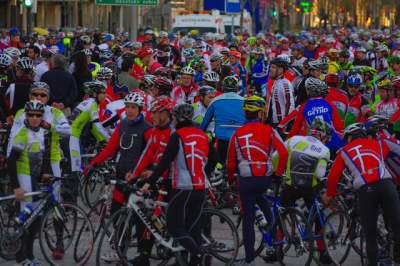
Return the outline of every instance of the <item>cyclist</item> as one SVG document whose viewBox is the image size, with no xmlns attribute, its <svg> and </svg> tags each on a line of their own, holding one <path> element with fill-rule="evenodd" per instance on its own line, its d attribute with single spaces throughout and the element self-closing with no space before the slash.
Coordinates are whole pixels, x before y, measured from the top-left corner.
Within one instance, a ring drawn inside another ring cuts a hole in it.
<svg viewBox="0 0 400 266">
<path fill-rule="evenodd" d="M 300 106 L 295 122 L 288 136 L 289 138 L 298 135 L 307 135 L 309 129 L 312 124 L 314 119 L 319 118 L 326 122 L 331 130 L 331 141 L 326 145 L 333 151 L 335 151 L 342 146 L 342 142 L 337 133 L 343 130 L 343 123 L 340 119 L 339 115 L 335 106 L 331 104 L 324 98 L 327 94 L 327 85 L 319 79 L 313 78 L 309 78 L 306 82 L 306 87 L 308 95 L 310 99 Z"/>
<path fill-rule="evenodd" d="M 213 71 L 207 71 L 209 72 L 205 72 L 203 76 L 203 82 L 205 86 L 210 86 L 217 90 L 220 90 L 220 79 L 219 74 Z"/>
<path fill-rule="evenodd" d="M 69 148 L 71 164 L 71 176 L 75 178 L 75 181 L 78 181 L 81 170 L 81 156 L 80 139 L 85 127 L 89 123 L 91 123 L 90 130 L 98 143 L 107 141 L 109 138 L 109 134 L 99 121 L 98 105 L 105 97 L 105 90 L 106 88 L 104 83 L 99 81 L 90 81 L 83 83 L 85 91 L 89 98 L 80 103 L 73 111 L 70 119 L 71 121 L 71 136 L 69 140 Z M 78 193 L 76 185 L 71 184 L 74 198 L 74 202 Z"/>
<path fill-rule="evenodd" d="M 84 170 L 84 175 L 90 169 L 101 164 L 108 159 L 114 156 L 118 151 L 120 155 L 117 165 L 117 179 L 124 179 L 127 173 L 133 170 L 139 160 L 142 153 L 149 139 L 151 126 L 145 121 L 142 111 L 144 104 L 144 99 L 141 93 L 134 92 L 127 95 L 124 100 L 125 106 L 126 117 L 122 119 L 116 128 L 104 149 L 96 156 Z M 121 191 L 121 189 L 117 186 L 113 192 L 113 199 L 111 207 L 111 213 L 113 213 L 121 207 L 124 202 L 124 196 Z"/>
<path fill-rule="evenodd" d="M 214 118 L 215 125 L 215 136 L 217 140 L 217 147 L 219 158 L 219 162 L 224 165 L 226 160 L 228 146 L 230 138 L 236 129 L 242 125 L 245 121 L 244 113 L 242 107 L 244 98 L 237 94 L 239 87 L 238 80 L 233 76 L 227 76 L 222 83 L 223 94 L 213 99 L 213 100 L 209 105 L 200 127 L 205 132 Z"/>
<path fill-rule="evenodd" d="M 256 93 L 261 94 L 261 88 L 263 84 L 267 83 L 268 73 L 268 67 L 267 63 L 265 59 L 265 51 L 262 47 L 257 47 L 251 52 L 253 53 L 255 57 L 255 61 L 251 68 L 251 80 L 254 86 L 255 86 Z"/>
<path fill-rule="evenodd" d="M 286 168 L 286 174 L 284 180 L 284 185 L 280 195 L 282 206 L 288 207 L 293 206 L 298 199 L 303 198 L 310 211 L 313 203 L 313 199 L 318 193 L 318 189 L 319 179 L 325 177 L 327 164 L 330 159 L 331 154 L 329 148 L 325 145 L 331 141 L 331 130 L 325 121 L 317 117 L 315 118 L 310 126 L 310 136 L 294 136 L 288 139 L 285 143 L 288 153 L 288 160 Z M 325 251 L 325 247 L 321 242 L 323 241 L 317 241 L 317 247 L 320 254 L 319 262 L 325 265 L 330 265 L 331 261 L 328 254 Z M 273 158 L 274 164 L 277 158 L 275 154 Z M 314 228 L 319 231 L 322 228 Z"/>
<path fill-rule="evenodd" d="M 361 122 L 365 121 L 366 116 L 371 111 L 369 106 L 370 102 L 365 96 L 363 96 L 359 90 L 362 83 L 362 78 L 360 74 L 356 73 L 348 76 L 347 81 L 347 88 L 349 99 L 349 103 L 347 111 L 345 118 L 345 126 L 348 126 L 352 124 L 357 122 Z"/>
<path fill-rule="evenodd" d="M 309 59 L 304 62 L 303 67 L 303 79 L 299 82 L 297 87 L 295 88 L 296 94 L 296 105 L 299 105 L 303 103 L 308 99 L 305 84 L 306 80 L 310 77 L 313 77 L 319 79 L 321 75 L 322 71 L 322 63 L 318 60 L 313 60 Z"/>
<path fill-rule="evenodd" d="M 340 82 L 339 75 L 337 74 L 327 74 L 325 77 L 325 81 L 328 86 L 328 94 L 325 98 L 328 102 L 335 106 L 338 111 L 338 113 L 342 122 L 344 123 L 346 113 L 349 102 L 347 94 L 344 90 L 340 89 Z"/>
<path fill-rule="evenodd" d="M 157 165 L 160 161 L 162 156 L 169 141 L 172 130 L 171 119 L 171 114 L 174 104 L 172 100 L 164 96 L 155 99 L 152 103 L 151 114 L 151 118 L 154 128 L 151 129 L 149 139 L 145 148 L 135 168 L 131 174 L 126 175 L 126 180 L 129 182 L 133 182 L 137 176 L 147 177 L 146 178 L 150 176 Z M 138 251 L 140 255 L 131 261 L 130 260 L 131 265 L 138 265 L 143 266 L 150 265 L 149 259 L 154 239 L 143 235 L 145 229 L 142 223 L 138 223 L 136 230 L 138 237 L 144 237 L 138 241 Z M 168 176 L 168 171 L 165 171 L 162 176 L 166 179 Z"/>
<path fill-rule="evenodd" d="M 284 73 L 288 66 L 288 61 L 283 57 L 277 57 L 270 61 L 270 78 L 274 84 L 268 90 L 269 100 L 271 104 L 269 106 L 270 110 L 267 110 L 268 114 L 268 120 L 271 121 L 272 125 L 276 125 L 283 119 L 291 112 L 295 109 L 294 96 L 294 92 L 292 84 L 284 77 Z"/>
<path fill-rule="evenodd" d="M 148 180 L 149 184 L 144 185 L 143 190 L 146 191 L 150 184 L 154 185 L 158 178 L 171 166 L 172 191 L 168 194 L 169 200 L 166 216 L 168 232 L 190 253 L 190 265 L 196 266 L 201 264 L 204 253 L 200 245 L 202 241 L 199 222 L 205 200 L 206 178 L 206 169 L 214 169 L 215 162 L 214 157 L 213 146 L 209 144 L 207 135 L 199 129 L 194 126 L 192 121 L 194 112 L 193 107 L 188 104 L 176 105 L 172 112 L 176 131 L 171 136 L 160 162 Z"/>
<path fill-rule="evenodd" d="M 396 114 L 399 109 L 400 111 L 400 103 L 398 98 L 395 98 L 395 96 L 393 92 L 394 90 L 392 82 L 388 79 L 381 80 L 378 84 L 379 95 L 381 100 L 375 106 L 375 114 L 381 115 L 389 119 L 394 123 L 400 117 L 393 117 L 395 116 L 393 115 L 399 116 L 400 114 Z"/>
<path fill-rule="evenodd" d="M 242 107 L 245 113 L 246 123 L 237 129 L 230 139 L 228 153 L 227 166 L 228 178 L 232 181 L 237 170 L 239 175 L 238 183 L 240 199 L 244 210 L 243 225 L 243 239 L 245 248 L 246 258 L 242 265 L 255 265 L 254 262 L 255 257 L 254 253 L 255 235 L 254 227 L 255 215 L 255 204 L 257 203 L 265 214 L 269 213 L 268 208 L 268 203 L 261 195 L 266 192 L 270 184 L 270 177 L 273 173 L 273 169 L 271 159 L 271 154 L 274 149 L 278 152 L 280 157 L 279 164 L 275 172 L 279 177 L 283 174 L 287 159 L 287 151 L 280 137 L 275 130 L 271 127 L 262 123 L 265 113 L 265 100 L 257 96 L 251 96 L 245 99 Z"/>
<path fill-rule="evenodd" d="M 42 118 L 45 111 L 45 107 L 40 101 L 31 101 L 26 103 L 24 110 L 26 115 L 23 126 L 18 129 L 12 139 L 10 139 L 11 145 L 11 151 L 8 157 L 8 169 L 11 180 L 11 185 L 14 189 L 16 200 L 20 202 L 20 210 L 23 211 L 25 207 L 31 207 L 35 208 L 37 204 L 32 198 L 24 198 L 24 193 L 26 193 L 38 190 L 38 182 L 45 178 L 45 174 L 51 174 L 50 163 L 50 143 L 49 130 L 43 128 Z M 21 238 L 21 247 L 16 255 L 16 259 L 17 265 L 31 266 L 42 265 L 33 255 L 33 245 L 36 233 L 39 231 L 40 223 L 40 219 L 36 219 L 29 228 L 25 230 Z"/>
<path fill-rule="evenodd" d="M 244 66 L 242 65 L 240 61 L 242 57 L 242 55 L 240 52 L 235 50 L 231 50 L 230 52 L 229 50 L 229 61 L 231 68 L 231 75 L 235 75 L 237 78 L 238 76 L 240 91 L 241 96 L 246 94 L 247 76 L 247 72 Z"/>
<path fill-rule="evenodd" d="M 378 265 L 377 226 L 377 222 L 379 210 L 383 209 L 385 220 L 390 222 L 391 229 L 394 242 L 393 257 L 395 263 L 400 263 L 400 221 L 400 201 L 391 176 L 385 166 L 385 160 L 387 159 L 390 149 L 386 143 L 378 140 L 373 136 L 368 137 L 364 125 L 360 123 L 356 123 L 346 127 L 344 133 L 348 144 L 338 153 L 328 176 L 327 186 L 327 190 L 323 197 L 323 201 L 327 204 L 337 195 L 336 186 L 340 179 L 345 168 L 349 169 L 353 180 L 353 187 L 357 189 L 358 201 L 358 207 L 361 224 L 366 238 L 366 245 L 368 264 L 373 266 Z"/>
<path fill-rule="evenodd" d="M 187 103 L 191 104 L 195 102 L 195 99 L 198 93 L 199 87 L 194 81 L 195 70 L 188 66 L 183 68 L 182 68 L 181 72 L 180 81 L 181 84 L 173 88 L 171 95 L 172 100 L 177 104 L 186 103 Z"/>
<path fill-rule="evenodd" d="M 192 105 L 194 109 L 194 114 L 193 121 L 196 123 L 201 124 L 206 113 L 207 109 L 209 105 L 215 97 L 216 95 L 216 89 L 210 86 L 202 86 L 201 88 L 200 86 L 198 97 L 199 95 L 199 101 L 195 103 L 192 104 Z M 207 128 L 213 130 L 213 125 L 209 124 L 211 125 Z"/>
</svg>

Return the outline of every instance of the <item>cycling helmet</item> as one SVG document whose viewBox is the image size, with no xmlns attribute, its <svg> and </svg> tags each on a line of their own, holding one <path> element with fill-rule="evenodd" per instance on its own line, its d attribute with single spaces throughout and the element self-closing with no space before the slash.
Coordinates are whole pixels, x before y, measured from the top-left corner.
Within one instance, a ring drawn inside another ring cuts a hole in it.
<svg viewBox="0 0 400 266">
<path fill-rule="evenodd" d="M 125 96 L 124 101 L 125 104 L 130 103 L 135 104 L 139 107 L 143 107 L 145 102 L 144 103 L 144 98 L 142 94 L 137 92 L 132 92 Z"/>
<path fill-rule="evenodd" d="M 189 75 L 194 76 L 195 74 L 195 70 L 192 68 L 188 66 L 187 66 L 183 68 L 182 68 L 180 72 L 183 75 Z"/>
<path fill-rule="evenodd" d="M 330 73 L 325 76 L 325 80 L 326 84 L 330 87 L 334 87 L 334 88 L 338 87 L 340 82 L 339 75 L 336 73 Z"/>
<path fill-rule="evenodd" d="M 302 51 L 304 48 L 304 46 L 300 44 L 295 44 L 292 46 L 292 50 L 298 50 Z"/>
<path fill-rule="evenodd" d="M 344 137 L 347 138 L 348 136 L 352 136 L 353 139 L 362 137 L 366 137 L 367 134 L 366 129 L 363 123 L 353 123 L 345 128 L 344 131 Z"/>
<path fill-rule="evenodd" d="M 314 118 L 310 126 L 310 135 L 326 143 L 327 141 L 328 143 L 331 137 L 331 131 L 329 125 L 322 119 L 318 117 L 317 117 L 315 118 Z"/>
<path fill-rule="evenodd" d="M 163 77 L 158 77 L 154 80 L 154 84 L 155 86 L 158 90 L 158 94 L 161 95 L 169 95 L 171 92 L 173 88 L 173 86 L 171 80 L 167 78 Z"/>
<path fill-rule="evenodd" d="M 47 83 L 39 81 L 38 82 L 34 82 L 31 86 L 30 88 L 30 92 L 32 92 L 32 91 L 40 89 L 41 90 L 45 90 L 49 96 L 50 91 L 50 87 Z"/>
<path fill-rule="evenodd" d="M 382 115 L 374 115 L 370 117 L 367 120 L 364 125 L 367 132 L 367 133 L 375 135 L 379 130 L 387 127 L 389 123 L 389 119 L 386 117 Z"/>
<path fill-rule="evenodd" d="M 362 76 L 359 74 L 351 74 L 353 75 L 349 75 L 347 79 L 347 85 L 351 86 L 352 87 L 357 87 L 361 86 L 362 80 Z"/>
<path fill-rule="evenodd" d="M 203 96 L 215 93 L 216 91 L 216 89 L 210 86 L 204 85 L 205 86 L 201 86 L 198 93 L 199 96 Z"/>
<path fill-rule="evenodd" d="M 129 41 L 126 42 L 121 45 L 121 48 L 126 48 L 130 49 L 133 48 L 133 42 Z"/>
<path fill-rule="evenodd" d="M 155 83 L 156 76 L 152 75 L 146 75 L 142 77 L 142 84 L 147 88 L 152 87 L 156 84 Z"/>
<path fill-rule="evenodd" d="M 342 50 L 341 50 L 339 54 L 339 57 L 346 58 L 350 58 L 350 52 L 346 49 Z"/>
<path fill-rule="evenodd" d="M 132 48 L 138 50 L 136 49 L 141 49 L 142 47 L 142 43 L 141 42 L 133 41 L 132 44 Z"/>
<path fill-rule="evenodd" d="M 310 77 L 306 79 L 305 85 L 308 97 L 325 97 L 328 93 L 328 91 L 326 83 L 319 79 L 311 77 Z"/>
<path fill-rule="evenodd" d="M 43 105 L 40 101 L 34 100 L 32 101 L 30 101 L 26 102 L 24 109 L 25 109 L 25 112 L 29 112 L 32 111 L 44 113 L 45 109 L 44 103 Z"/>
<path fill-rule="evenodd" d="M 388 79 L 384 79 L 380 81 L 380 83 L 379 81 L 377 85 L 378 89 L 384 89 L 388 90 L 393 89 L 393 85 L 391 81 Z"/>
<path fill-rule="evenodd" d="M 34 69 L 34 64 L 32 60 L 30 58 L 26 57 L 21 57 L 23 58 L 18 59 L 17 63 L 17 67 L 25 71 L 33 71 Z"/>
<path fill-rule="evenodd" d="M 108 50 L 100 50 L 100 51 L 99 55 L 100 59 L 109 60 L 113 57 L 113 55 L 112 51 Z"/>
<path fill-rule="evenodd" d="M 12 59 L 9 55 L 5 54 L 0 54 L 0 67 L 6 68 L 10 66 L 12 63 Z"/>
<path fill-rule="evenodd" d="M 329 65 L 329 61 L 328 57 L 324 56 L 320 57 L 318 61 L 319 61 L 320 65 L 322 70 L 326 70 L 327 69 Z"/>
<path fill-rule="evenodd" d="M 154 73 L 155 76 L 162 76 L 167 78 L 171 78 L 171 68 L 167 67 L 161 67 L 157 69 Z"/>
<path fill-rule="evenodd" d="M 219 53 L 215 53 L 210 56 L 210 61 L 213 61 L 211 62 L 221 60 L 223 59 L 223 55 Z"/>
<path fill-rule="evenodd" d="M 254 95 L 246 98 L 245 98 L 243 106 L 243 110 L 249 112 L 254 112 L 263 111 L 265 108 L 266 103 L 264 99 L 258 96 Z"/>
<path fill-rule="evenodd" d="M 218 73 L 217 73 L 213 71 L 208 71 L 203 74 L 203 80 L 209 82 L 219 82 L 219 77 Z"/>
<path fill-rule="evenodd" d="M 103 41 L 105 42 L 109 41 L 113 41 L 115 38 L 113 34 L 107 33 L 109 34 L 105 34 L 103 37 Z"/>
<path fill-rule="evenodd" d="M 270 62 L 271 65 L 275 65 L 279 67 L 281 67 L 285 69 L 288 67 L 289 63 L 288 64 L 287 58 L 281 57 L 278 56 L 278 57 L 273 58 Z"/>
<path fill-rule="evenodd" d="M 9 47 L 3 50 L 4 54 L 6 54 L 13 58 L 19 58 L 21 55 L 21 53 L 19 49 L 14 47 Z"/>
<path fill-rule="evenodd" d="M 381 44 L 383 45 L 379 45 L 376 47 L 376 51 L 379 52 L 385 52 L 389 53 L 389 48 L 385 45 Z"/>
<path fill-rule="evenodd" d="M 194 109 L 192 105 L 188 104 L 184 103 L 186 104 L 180 104 L 174 107 L 172 113 L 173 115 L 179 123 L 180 122 L 191 121 L 193 118 L 194 113 Z"/>
<path fill-rule="evenodd" d="M 157 112 L 166 111 L 170 112 L 172 111 L 174 107 L 174 103 L 170 98 L 165 96 L 162 96 L 157 98 L 152 101 L 150 111 L 153 112 Z"/>
<path fill-rule="evenodd" d="M 82 52 L 87 56 L 92 56 L 93 53 L 92 52 L 90 49 L 83 49 Z"/>
<path fill-rule="evenodd" d="M 206 66 L 206 63 L 204 59 L 198 58 L 196 58 L 191 61 L 191 65 L 192 65 L 194 69 L 199 70 Z"/>
<path fill-rule="evenodd" d="M 113 72 L 110 68 L 106 67 L 100 67 L 99 72 L 98 70 L 97 76 L 96 76 L 98 80 L 103 81 L 107 80 L 111 80 L 113 76 Z"/>
<path fill-rule="evenodd" d="M 102 82 L 97 80 L 93 80 L 93 81 L 84 82 L 83 84 L 85 93 L 90 94 L 96 93 L 97 94 L 103 92 L 105 92 L 106 88 L 106 85 Z"/>
<path fill-rule="evenodd" d="M 372 76 L 376 75 L 377 71 L 375 68 L 368 66 L 363 66 L 360 68 L 360 72 L 363 74 L 368 74 Z"/>
<path fill-rule="evenodd" d="M 195 50 L 191 48 L 186 48 L 188 49 L 184 49 L 182 53 L 183 53 L 183 57 L 187 59 L 188 58 L 194 58 L 195 54 Z"/>
<path fill-rule="evenodd" d="M 249 37 L 246 41 L 246 43 L 250 46 L 256 45 L 257 38 L 255 37 Z"/>
<path fill-rule="evenodd" d="M 321 70 L 322 68 L 321 64 L 319 60 L 312 60 L 309 59 L 304 62 L 304 67 L 309 70 L 319 70 L 317 69 Z"/>
<path fill-rule="evenodd" d="M 239 87 L 239 83 L 238 79 L 234 76 L 226 76 L 222 82 L 222 88 L 224 92 L 237 92 L 237 91 Z"/>
<path fill-rule="evenodd" d="M 80 40 L 85 44 L 91 44 L 91 38 L 89 36 L 85 35 L 84 35 L 80 37 Z"/>
</svg>

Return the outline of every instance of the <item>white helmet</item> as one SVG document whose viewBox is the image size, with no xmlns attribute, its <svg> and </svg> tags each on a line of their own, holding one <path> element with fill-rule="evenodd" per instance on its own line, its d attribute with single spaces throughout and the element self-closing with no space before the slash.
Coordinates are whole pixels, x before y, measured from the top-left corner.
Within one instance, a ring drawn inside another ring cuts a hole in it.
<svg viewBox="0 0 400 266">
<path fill-rule="evenodd" d="M 182 74 L 186 75 L 190 75 L 194 76 L 195 75 L 195 71 L 192 67 L 188 66 L 187 66 L 183 68 L 182 68 L 180 72 Z"/>
<path fill-rule="evenodd" d="M 209 71 L 209 72 L 204 73 L 203 78 L 205 81 L 212 82 L 219 82 L 219 77 L 218 73 L 217 73 L 213 71 Z"/>
<path fill-rule="evenodd" d="M 14 47 L 10 47 L 5 49 L 4 50 L 3 52 L 13 58 L 19 58 L 21 55 L 21 53 L 19 49 Z"/>
<path fill-rule="evenodd" d="M 137 92 L 132 92 L 125 96 L 124 101 L 125 105 L 127 103 L 131 103 L 135 104 L 139 107 L 143 107 L 144 105 L 144 99 L 143 95 Z"/>
<path fill-rule="evenodd" d="M 0 66 L 5 67 L 9 67 L 12 63 L 12 59 L 9 55 L 5 54 L 0 54 Z"/>
</svg>

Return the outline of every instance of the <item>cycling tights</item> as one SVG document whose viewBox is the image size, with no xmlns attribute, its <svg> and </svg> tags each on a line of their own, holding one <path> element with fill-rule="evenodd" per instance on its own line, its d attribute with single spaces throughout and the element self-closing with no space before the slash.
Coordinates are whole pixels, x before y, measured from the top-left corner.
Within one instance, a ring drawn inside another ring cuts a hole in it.
<svg viewBox="0 0 400 266">
<path fill-rule="evenodd" d="M 366 237 L 366 244 L 369 266 L 374 266 L 378 265 L 377 259 L 378 249 L 377 241 L 376 237 L 377 233 L 377 221 L 379 213 L 379 209 L 382 208 L 385 217 L 390 224 L 393 234 L 394 246 L 393 255 L 395 263 L 400 263 L 400 201 L 394 184 L 392 180 L 383 180 L 376 183 L 365 185 L 359 189 L 358 194 L 359 203 L 358 201 L 361 224 Z"/>
<path fill-rule="evenodd" d="M 257 203 L 262 211 L 263 211 L 264 215 L 268 217 L 270 212 L 268 201 L 262 196 L 267 190 L 270 184 L 270 177 L 246 177 L 244 178 L 240 178 L 239 183 L 239 190 L 240 198 L 244 214 L 243 219 L 242 230 L 246 256 L 245 260 L 249 263 L 253 261 L 255 257 L 254 251 L 255 237 L 255 231 L 254 227 L 255 217 L 255 204 Z"/>
</svg>

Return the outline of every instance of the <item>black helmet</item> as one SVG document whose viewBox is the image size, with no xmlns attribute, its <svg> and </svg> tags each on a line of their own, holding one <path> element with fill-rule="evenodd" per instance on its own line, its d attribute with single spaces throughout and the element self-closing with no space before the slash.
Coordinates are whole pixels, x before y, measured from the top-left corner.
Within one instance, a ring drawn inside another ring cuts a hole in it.
<svg viewBox="0 0 400 266">
<path fill-rule="evenodd" d="M 203 96 L 215 93 L 216 89 L 210 86 L 205 85 L 201 87 L 200 86 L 199 93 L 198 91 L 199 96 Z"/>
<path fill-rule="evenodd" d="M 97 94 L 106 90 L 106 86 L 105 83 L 102 82 L 97 80 L 92 80 L 94 81 L 90 81 L 83 83 L 85 93 L 90 94 L 96 93 Z"/>
<path fill-rule="evenodd" d="M 289 64 L 289 62 L 285 59 L 287 58 L 282 57 L 278 57 L 280 56 L 273 58 L 270 62 L 271 65 L 275 65 L 279 67 L 281 67 L 285 69 L 288 68 Z"/>
<path fill-rule="evenodd" d="M 191 121 L 192 121 L 194 114 L 194 109 L 192 105 L 188 104 L 184 103 L 186 104 L 182 104 L 175 106 L 172 113 L 175 117 L 178 122 Z"/>
<path fill-rule="evenodd" d="M 222 88 L 224 92 L 237 92 L 239 87 L 239 83 L 238 79 L 234 76 L 229 76 L 225 77 L 222 83 Z"/>
</svg>

